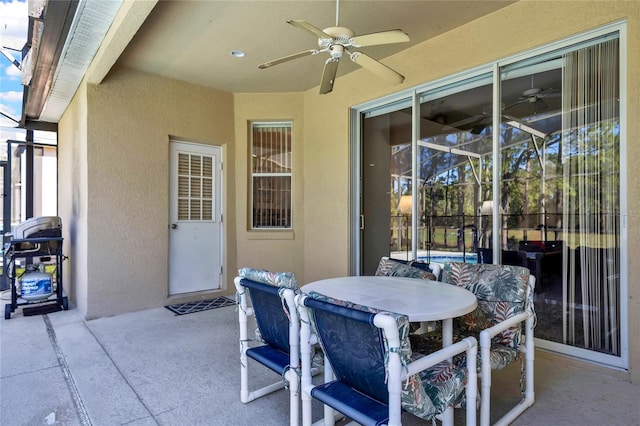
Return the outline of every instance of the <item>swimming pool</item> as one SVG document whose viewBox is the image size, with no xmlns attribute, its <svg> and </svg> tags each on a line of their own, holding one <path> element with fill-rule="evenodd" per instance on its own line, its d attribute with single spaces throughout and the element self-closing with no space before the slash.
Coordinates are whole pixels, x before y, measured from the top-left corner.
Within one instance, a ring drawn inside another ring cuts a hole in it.
<svg viewBox="0 0 640 426">
<path fill-rule="evenodd" d="M 425 252 L 419 252 L 417 257 L 417 261 L 437 263 L 442 265 L 446 263 L 453 262 L 464 262 L 474 264 L 478 264 L 478 257 L 477 253 L 469 253 L 455 252 L 434 251 L 428 254 Z"/>
<path fill-rule="evenodd" d="M 417 260 L 423 262 L 431 262 L 443 265 L 449 262 L 464 262 L 474 264 L 478 263 L 478 257 L 477 253 L 471 252 L 464 253 L 464 258 L 462 252 L 452 252 L 436 250 L 433 250 L 429 252 L 421 250 L 417 252 Z M 403 252 L 392 252 L 390 258 L 411 260 L 411 253 Z"/>
</svg>

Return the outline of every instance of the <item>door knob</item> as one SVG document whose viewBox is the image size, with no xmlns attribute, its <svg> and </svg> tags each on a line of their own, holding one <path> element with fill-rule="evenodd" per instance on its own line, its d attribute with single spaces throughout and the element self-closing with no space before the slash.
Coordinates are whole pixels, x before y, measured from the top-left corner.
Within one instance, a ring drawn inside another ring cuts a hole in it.
<svg viewBox="0 0 640 426">
<path fill-rule="evenodd" d="M 178 225 L 174 223 L 174 224 L 171 225 L 172 230 L 173 229 L 177 229 Z"/>
</svg>

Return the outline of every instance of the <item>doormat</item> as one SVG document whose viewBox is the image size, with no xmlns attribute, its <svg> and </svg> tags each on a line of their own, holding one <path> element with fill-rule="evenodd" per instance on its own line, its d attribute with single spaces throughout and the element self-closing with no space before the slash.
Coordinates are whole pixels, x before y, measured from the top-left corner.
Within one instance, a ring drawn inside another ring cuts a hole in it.
<svg viewBox="0 0 640 426">
<path fill-rule="evenodd" d="M 236 301 L 226 297 L 217 297 L 219 298 L 191 302 L 179 304 L 166 305 L 165 307 L 177 315 L 184 315 L 197 312 L 200 312 L 212 309 L 223 307 L 236 305 Z"/>
<path fill-rule="evenodd" d="M 33 316 L 40 315 L 57 312 L 63 310 L 58 302 L 53 304 L 46 304 L 33 307 L 23 307 L 23 316 Z"/>
</svg>

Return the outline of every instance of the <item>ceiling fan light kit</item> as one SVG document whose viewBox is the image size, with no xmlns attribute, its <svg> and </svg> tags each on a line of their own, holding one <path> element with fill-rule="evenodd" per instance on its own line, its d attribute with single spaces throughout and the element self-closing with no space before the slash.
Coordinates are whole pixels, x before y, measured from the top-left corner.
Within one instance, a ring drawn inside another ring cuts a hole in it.
<svg viewBox="0 0 640 426">
<path fill-rule="evenodd" d="M 307 32 L 317 37 L 319 49 L 311 49 L 266 62 L 259 65 L 259 69 L 265 69 L 292 60 L 325 52 L 329 53 L 330 57 L 325 63 L 320 84 L 320 95 L 332 92 L 340 58 L 346 53 L 351 61 L 370 71 L 379 77 L 393 84 L 398 84 L 404 82 L 404 76 L 370 56 L 358 51 L 351 51 L 347 49 L 387 44 L 406 42 L 410 40 L 408 35 L 399 29 L 372 33 L 358 36 L 349 28 L 338 26 L 339 0 L 336 1 L 336 26 L 326 28 L 322 30 L 303 20 L 288 20 L 287 23 L 297 28 Z"/>
</svg>

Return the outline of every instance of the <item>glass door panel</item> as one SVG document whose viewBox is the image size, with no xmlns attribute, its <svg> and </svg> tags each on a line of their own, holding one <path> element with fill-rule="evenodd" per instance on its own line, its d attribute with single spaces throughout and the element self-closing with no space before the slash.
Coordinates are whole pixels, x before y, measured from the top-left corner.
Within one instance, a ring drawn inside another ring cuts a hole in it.
<svg viewBox="0 0 640 426">
<path fill-rule="evenodd" d="M 482 221 L 480 214 L 483 200 L 491 199 L 492 154 L 492 87 L 490 74 L 485 74 L 468 80 L 461 84 L 450 85 L 421 95 L 420 110 L 420 136 L 417 143 L 418 189 L 411 193 L 416 194 L 418 221 L 418 238 L 416 250 L 418 260 L 440 263 L 451 261 L 478 262 L 477 249 L 486 243 L 486 238 L 490 233 L 490 222 Z"/>
<path fill-rule="evenodd" d="M 619 112 L 617 100 L 619 95 L 618 74 L 617 39 L 560 54 L 555 59 L 520 67 L 516 64 L 502 70 L 502 97 L 503 109 L 500 139 L 501 147 L 501 230 L 503 251 L 519 253 L 536 279 L 535 307 L 538 320 L 535 337 L 552 342 L 619 356 L 620 340 L 619 262 L 620 234 Z"/>
<path fill-rule="evenodd" d="M 492 73 L 470 72 L 468 78 L 452 77 L 449 84 L 416 91 L 418 112 L 412 109 L 412 100 L 406 98 L 362 113 L 360 150 L 360 274 L 373 275 L 382 255 L 406 261 L 418 260 L 440 263 L 456 261 L 525 265 L 536 278 L 534 301 L 537 318 L 536 336 L 541 347 L 613 365 L 624 365 L 626 303 L 621 298 L 620 253 L 624 248 L 620 222 L 622 199 L 621 189 L 619 88 L 620 58 L 617 32 L 570 45 L 500 67 L 500 89 L 494 90 Z"/>
<path fill-rule="evenodd" d="M 381 113 L 363 116 L 362 127 L 361 154 L 361 181 L 360 274 L 365 275 L 374 275 L 381 257 L 393 254 L 405 260 L 411 251 L 410 228 L 410 209 L 399 205 L 403 195 L 410 193 L 412 156 L 411 145 L 412 109 L 406 107 L 407 101 L 396 108 L 390 108 Z"/>
</svg>

